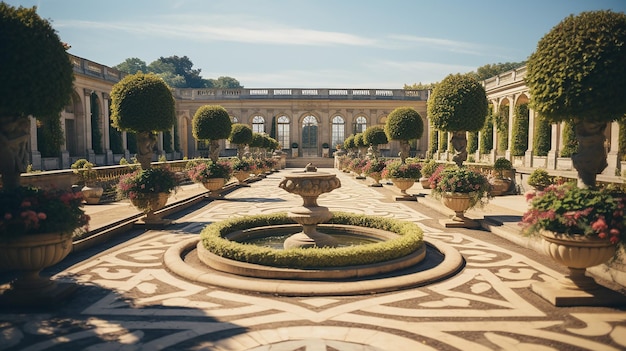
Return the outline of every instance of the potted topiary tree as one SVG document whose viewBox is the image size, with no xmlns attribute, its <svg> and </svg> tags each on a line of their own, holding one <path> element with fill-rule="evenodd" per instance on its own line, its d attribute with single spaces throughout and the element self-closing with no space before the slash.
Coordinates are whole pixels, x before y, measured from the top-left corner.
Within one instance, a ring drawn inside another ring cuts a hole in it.
<svg viewBox="0 0 626 351">
<path fill-rule="evenodd" d="M 229 137 L 229 141 L 233 144 L 237 145 L 237 155 L 241 160 L 244 156 L 245 147 L 252 142 L 252 137 L 253 133 L 251 128 L 247 124 L 236 123 L 232 125 L 231 132 Z"/>
<path fill-rule="evenodd" d="M 439 165 L 438 164 L 434 159 L 431 159 L 423 163 L 421 171 L 422 177 L 419 179 L 420 183 L 424 189 L 429 189 L 431 188 L 429 179 L 433 174 Z"/>
<path fill-rule="evenodd" d="M 378 148 L 379 145 L 388 144 L 388 139 L 383 127 L 377 126 L 370 126 L 365 130 L 363 134 L 363 138 L 366 144 L 370 146 L 370 148 L 368 151 L 368 157 L 372 159 L 376 159 L 380 156 L 380 152 Z"/>
<path fill-rule="evenodd" d="M 153 149 L 156 144 L 156 132 L 170 130 L 175 122 L 175 108 L 173 96 L 167 84 L 160 78 L 153 74 L 144 74 L 140 72 L 135 74 L 126 76 L 112 87 L 111 96 L 111 118 L 113 126 L 122 131 L 133 132 L 137 134 L 137 157 L 142 169 L 132 181 L 152 183 L 159 184 L 162 179 L 151 179 L 151 177 L 159 177 L 163 175 L 158 172 L 146 172 L 150 169 L 153 155 Z M 142 221 L 152 226 L 160 226 L 170 223 L 156 216 L 154 212 L 160 209 L 158 205 L 165 205 L 165 200 L 169 197 L 170 191 L 160 191 L 166 187 L 155 187 L 153 191 L 141 194 L 146 198 L 153 197 L 144 201 L 151 204 Z"/>
<path fill-rule="evenodd" d="M 210 158 L 214 164 L 218 162 L 219 156 L 219 143 L 221 139 L 226 139 L 231 135 L 232 125 L 228 112 L 221 106 L 217 105 L 204 105 L 197 110 L 192 120 L 192 135 L 198 140 L 210 140 Z"/>
<path fill-rule="evenodd" d="M 528 179 L 528 184 L 534 188 L 535 190 L 542 191 L 550 185 L 554 184 L 554 180 L 545 169 L 541 168 L 536 168 L 530 175 Z"/>
<path fill-rule="evenodd" d="M 399 154 L 402 163 L 406 163 L 406 158 L 409 157 L 410 149 L 409 140 L 418 139 L 422 137 L 423 131 L 423 122 L 419 113 L 411 107 L 399 107 L 394 110 L 388 115 L 384 129 L 388 140 L 399 140 L 401 150 Z"/>
<path fill-rule="evenodd" d="M 496 196 L 503 195 L 509 191 L 513 182 L 511 178 L 504 176 L 504 172 L 512 170 L 512 165 L 511 161 L 503 157 L 499 157 L 494 163 L 493 170 L 496 174 L 488 179 L 491 185 L 491 195 Z"/>
<path fill-rule="evenodd" d="M 355 134 L 354 139 L 355 146 L 358 150 L 358 157 L 362 158 L 365 157 L 366 153 L 367 147 L 368 146 L 364 138 L 364 134 L 362 133 L 359 133 Z"/>
<path fill-rule="evenodd" d="M 102 196 L 104 191 L 103 187 L 97 184 L 97 172 L 93 170 L 94 164 L 85 159 L 79 159 L 72 164 L 71 167 L 75 173 L 79 175 L 82 185 L 81 191 L 87 204 L 98 204 Z"/>
<path fill-rule="evenodd" d="M 596 189 L 596 176 L 607 167 L 604 131 L 608 123 L 622 118 L 626 112 L 626 100 L 623 95 L 626 90 L 626 14 L 607 11 L 584 12 L 569 16 L 554 27 L 539 41 L 535 52 L 530 55 L 527 64 L 526 82 L 531 96 L 530 105 L 536 113 L 552 123 L 566 121 L 573 124 L 579 146 L 578 150 L 571 158 L 578 175 L 578 191 L 565 187 L 550 195 L 561 194 L 567 197 L 576 197 L 577 208 L 573 208 L 559 199 L 555 201 L 545 194 L 532 200 L 530 209 L 526 216 L 529 221 L 539 218 L 537 227 L 544 241 L 547 254 L 570 268 L 570 274 L 559 286 L 590 286 L 590 282 L 584 282 L 586 267 L 599 264 L 609 259 L 613 254 L 601 255 L 600 251 L 610 248 L 615 252 L 615 242 L 610 242 L 603 223 L 592 225 L 602 231 L 587 231 L 581 226 L 560 233 L 552 231 L 558 226 L 549 226 L 536 215 L 546 208 L 554 209 L 558 218 L 568 211 L 580 212 L 603 202 L 597 202 L 600 195 Z M 580 291 L 579 296 L 571 298 L 573 294 L 548 283 L 533 285 L 533 290 L 553 303 L 595 303 L 596 297 Z M 603 214 L 593 218 L 583 217 L 597 223 L 606 221 Z M 612 193 L 616 202 L 621 200 L 623 193 Z M 592 256 L 605 258 L 591 261 L 584 259 Z M 557 208 L 541 207 L 545 205 L 558 205 Z M 602 297 L 602 303 L 609 303 L 608 298 Z M 580 252 L 585 254 L 576 255 L 571 252 Z M 566 258 L 560 253 L 569 253 Z"/>
<path fill-rule="evenodd" d="M 48 190 L 21 186 L 20 176 L 27 168 L 31 126 L 30 116 L 43 120 L 58 117 L 61 110 L 70 100 L 73 82 L 73 68 L 66 51 L 67 45 L 61 42 L 51 23 L 37 15 L 36 8 L 13 7 L 0 1 L 0 46 L 2 50 L 0 57 L 0 90 L 3 97 L 0 101 L 0 173 L 3 185 L 0 191 L 0 209 L 4 223 L 0 227 L 0 270 L 19 270 L 22 274 L 5 289 L 0 290 L 0 301 L 13 305 L 50 305 L 66 297 L 75 289 L 76 285 L 71 283 L 58 283 L 39 275 L 40 271 L 59 262 L 69 254 L 72 248 L 72 235 L 78 229 L 87 225 L 89 217 L 84 214 L 81 193 L 74 194 L 68 189 Z M 24 213 L 36 215 L 24 217 Z"/>
<path fill-rule="evenodd" d="M 469 75 L 456 74 L 445 77 L 440 83 L 436 84 L 428 101 L 428 114 L 434 129 L 452 133 L 451 143 L 455 150 L 453 160 L 460 168 L 467 157 L 467 144 L 466 131 L 479 131 L 483 127 L 488 110 L 488 104 L 485 89 L 478 80 Z"/>
</svg>

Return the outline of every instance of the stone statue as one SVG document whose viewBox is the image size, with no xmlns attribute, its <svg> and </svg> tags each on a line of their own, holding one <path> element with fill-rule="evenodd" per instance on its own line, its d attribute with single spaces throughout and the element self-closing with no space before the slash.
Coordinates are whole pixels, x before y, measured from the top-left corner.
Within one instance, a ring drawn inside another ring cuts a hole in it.
<svg viewBox="0 0 626 351">
<path fill-rule="evenodd" d="M 604 132 L 607 126 L 607 122 L 580 122 L 575 125 L 576 138 L 578 142 L 578 151 L 572 155 L 572 163 L 574 167 L 578 172 L 579 182 L 578 186 L 583 188 L 596 187 L 596 175 L 599 174 L 608 166 Z"/>
<path fill-rule="evenodd" d="M 152 132 L 148 131 L 137 133 L 137 144 L 138 148 L 137 159 L 141 165 L 142 169 L 150 169 L 153 155 L 153 149 L 157 142 L 156 136 Z"/>
<path fill-rule="evenodd" d="M 466 161 L 468 157 L 467 148 L 467 139 L 465 131 L 456 131 L 452 133 L 451 143 L 455 151 L 456 151 L 452 159 L 456 163 L 458 167 L 461 167 L 464 161 Z"/>
<path fill-rule="evenodd" d="M 1 117 L 0 122 L 0 174 L 2 174 L 2 180 L 5 188 L 15 188 L 19 186 L 20 182 L 20 174 L 26 171 L 26 166 L 28 163 L 28 145 L 30 137 L 30 121 L 28 117 Z"/>
</svg>

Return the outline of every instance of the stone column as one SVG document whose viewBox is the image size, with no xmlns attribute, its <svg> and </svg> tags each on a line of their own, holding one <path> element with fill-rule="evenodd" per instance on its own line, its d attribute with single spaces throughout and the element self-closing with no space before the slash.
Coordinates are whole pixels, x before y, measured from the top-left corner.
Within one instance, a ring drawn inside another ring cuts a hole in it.
<svg viewBox="0 0 626 351">
<path fill-rule="evenodd" d="M 534 148 L 535 118 L 535 113 L 533 109 L 528 109 L 529 116 L 528 117 L 528 147 L 525 153 L 524 160 L 524 165 L 527 167 L 533 167 L 533 152 Z"/>
<path fill-rule="evenodd" d="M 514 115 L 515 107 L 515 95 L 509 95 L 507 97 L 509 101 L 509 108 L 507 132 L 507 148 L 505 152 L 505 157 L 509 160 L 511 160 L 511 156 L 512 138 L 512 129 L 515 117 Z"/>
<path fill-rule="evenodd" d="M 551 148 L 547 156 L 547 169 L 553 170 L 556 169 L 557 159 L 559 157 L 561 138 L 560 134 L 561 132 L 562 123 L 558 124 L 551 124 L 552 131 L 551 132 Z"/>
<path fill-rule="evenodd" d="M 607 159 L 608 167 L 604 170 L 602 174 L 612 176 L 616 175 L 620 175 L 621 171 L 620 157 L 619 152 L 619 123 L 616 121 L 609 123 L 608 131 L 609 135 L 607 139 L 608 144 L 608 148 Z"/>
<path fill-rule="evenodd" d="M 105 157 L 105 161 L 107 165 L 114 165 L 114 160 L 113 153 L 111 149 L 110 140 L 110 116 L 109 112 L 110 98 L 109 94 L 105 93 L 102 94 L 103 100 L 103 104 L 104 108 L 103 115 L 103 137 Z"/>
<path fill-rule="evenodd" d="M 497 121 L 494 120 L 492 124 L 492 144 L 493 144 L 491 153 L 489 158 L 490 158 L 489 162 L 493 164 L 494 163 L 498 153 L 498 138 Z M 499 108 L 498 101 L 494 100 L 492 101 L 493 109 L 493 116 L 497 116 L 499 112 Z"/>
<path fill-rule="evenodd" d="M 38 151 L 37 130 L 37 125 L 36 120 L 33 116 L 29 116 L 30 126 L 30 138 L 29 142 L 30 146 L 31 163 L 34 170 L 41 170 L 43 169 L 41 153 Z"/>
<path fill-rule="evenodd" d="M 84 96 L 85 100 L 84 104 L 85 108 L 85 130 L 82 132 L 85 137 L 85 148 L 87 154 L 85 158 L 89 161 L 95 164 L 95 154 L 93 150 L 92 143 L 92 137 L 91 132 L 92 128 L 91 121 L 91 96 L 92 90 L 88 89 L 84 89 Z"/>
</svg>

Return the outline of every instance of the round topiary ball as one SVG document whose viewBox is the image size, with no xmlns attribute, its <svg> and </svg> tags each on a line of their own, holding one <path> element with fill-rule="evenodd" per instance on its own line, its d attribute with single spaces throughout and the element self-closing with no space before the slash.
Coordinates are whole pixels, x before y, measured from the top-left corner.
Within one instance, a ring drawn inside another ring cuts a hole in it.
<svg viewBox="0 0 626 351">
<path fill-rule="evenodd" d="M 428 101 L 428 115 L 435 129 L 443 131 L 477 131 L 483 128 L 488 111 L 488 104 L 485 90 L 478 80 L 473 77 L 468 75 L 454 74 L 446 77 L 439 83 L 434 88 Z"/>
<path fill-rule="evenodd" d="M 232 124 L 231 133 L 229 137 L 229 141 L 234 144 L 239 145 L 247 145 L 251 143 L 253 134 L 252 129 L 248 125 L 240 123 Z"/>
<path fill-rule="evenodd" d="M 226 139 L 230 136 L 232 129 L 232 125 L 229 114 L 222 106 L 216 105 L 204 105 L 197 110 L 192 120 L 192 133 L 195 138 L 199 140 L 215 140 Z"/>
<path fill-rule="evenodd" d="M 399 107 L 394 110 L 388 115 L 384 129 L 388 140 L 412 140 L 421 138 L 423 133 L 424 127 L 422 119 L 419 113 L 413 107 Z"/>
<path fill-rule="evenodd" d="M 363 137 L 367 145 L 380 145 L 388 143 L 388 139 L 386 134 L 383 128 L 379 126 L 369 126 L 363 133 Z"/>
</svg>

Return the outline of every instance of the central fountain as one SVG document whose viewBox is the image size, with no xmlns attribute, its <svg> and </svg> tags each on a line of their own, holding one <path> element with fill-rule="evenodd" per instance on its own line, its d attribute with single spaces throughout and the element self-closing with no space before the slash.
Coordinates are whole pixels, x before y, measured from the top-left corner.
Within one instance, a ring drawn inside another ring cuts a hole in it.
<svg viewBox="0 0 626 351">
<path fill-rule="evenodd" d="M 200 236 L 174 246 L 165 255 L 165 265 L 179 275 L 198 282 L 242 290 L 288 295 L 312 296 L 325 295 L 348 295 L 396 290 L 442 279 L 458 272 L 465 265 L 462 257 L 455 249 L 435 240 L 425 243 L 421 229 L 415 223 L 380 217 L 340 212 L 331 212 L 327 207 L 317 205 L 318 197 L 341 187 L 341 182 L 334 173 L 317 171 L 314 167 L 307 167 L 307 171 L 292 172 L 284 176 L 278 187 L 302 197 L 303 205 L 290 208 L 289 212 L 241 217 L 213 223 L 204 228 Z M 279 245 L 283 241 L 280 248 L 266 244 L 269 240 Z M 349 244 L 344 244 L 346 236 L 351 238 Z M 191 266 L 186 262 L 197 262 Z"/>
<path fill-rule="evenodd" d="M 313 247 L 336 247 L 338 244 L 336 239 L 332 236 L 318 231 L 316 226 L 331 219 L 333 215 L 328 208 L 317 204 L 317 199 L 321 194 L 330 192 L 340 187 L 341 183 L 335 174 L 318 172 L 310 168 L 303 172 L 294 172 L 288 175 L 287 174 L 278 186 L 290 193 L 299 194 L 303 200 L 302 206 L 291 209 L 288 213 L 288 217 L 294 220 L 303 227 L 303 231 L 292 235 L 285 240 L 283 248 L 288 249 L 298 247 L 306 248 Z"/>
</svg>

